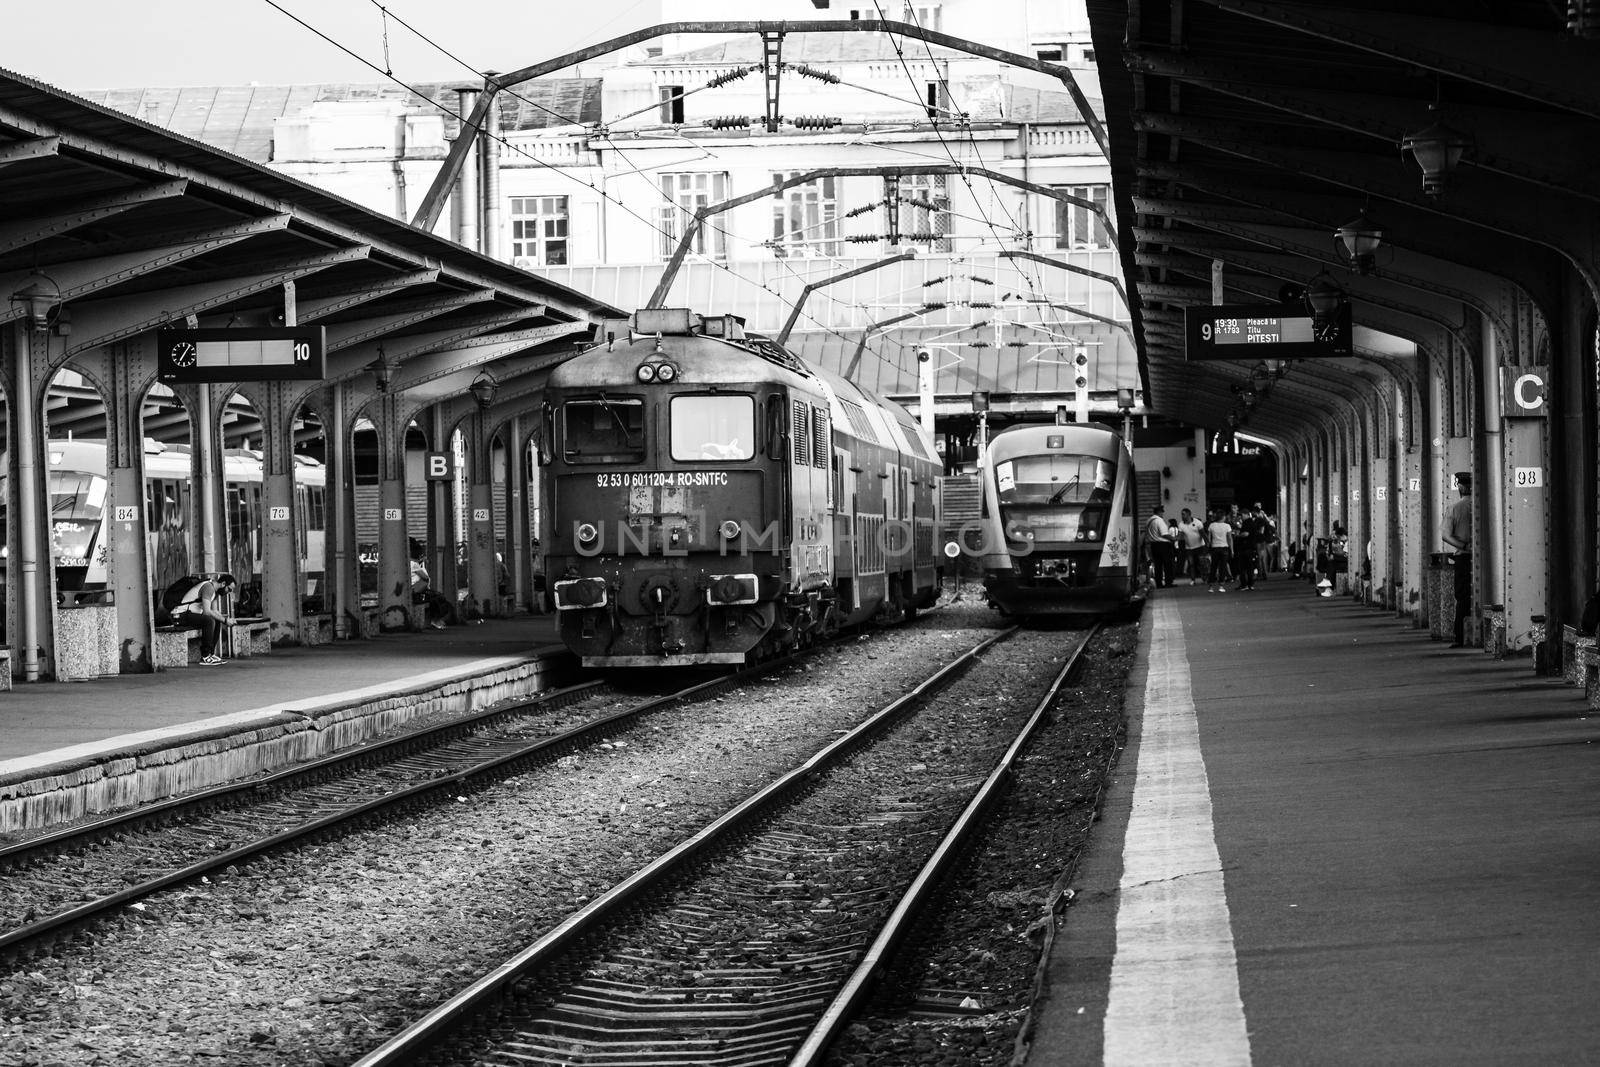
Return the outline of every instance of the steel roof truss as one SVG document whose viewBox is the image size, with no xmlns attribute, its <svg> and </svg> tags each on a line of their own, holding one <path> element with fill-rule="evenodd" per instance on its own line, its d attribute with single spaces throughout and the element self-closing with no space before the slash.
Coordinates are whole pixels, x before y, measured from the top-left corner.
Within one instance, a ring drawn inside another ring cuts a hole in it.
<svg viewBox="0 0 1600 1067">
<path fill-rule="evenodd" d="M 397 274 L 388 278 L 320 296 L 302 296 L 297 299 L 297 318 L 304 325 L 323 318 L 393 294 L 403 289 L 437 282 L 440 272 L 438 268 Z"/>
<path fill-rule="evenodd" d="M 252 274 L 210 278 L 206 281 L 127 296 L 77 302 L 72 305 L 72 329 L 68 351 L 74 353 L 90 350 L 188 316 L 196 315 L 331 267 L 365 258 L 369 249 L 356 247 L 264 264 Z"/>
<path fill-rule="evenodd" d="M 354 321 L 328 324 L 326 328 L 326 351 L 330 354 L 367 342 L 376 340 L 460 308 L 493 300 L 496 296 L 494 289 L 479 289 L 419 301 L 398 312 Z"/>
<path fill-rule="evenodd" d="M 250 222 L 191 234 L 183 242 L 107 256 L 81 259 L 53 265 L 48 274 L 59 287 L 64 301 L 79 298 L 238 242 L 258 234 L 283 230 L 289 216 L 279 215 Z M 13 292 L 35 273 L 29 270 L 0 276 L 0 291 Z M 24 309 L 14 303 L 0 310 L 0 322 L 12 321 L 24 315 Z"/>
<path fill-rule="evenodd" d="M 45 205 L 38 209 L 30 208 L 28 218 L 0 225 L 0 255 L 122 213 L 131 208 L 183 195 L 189 183 L 180 180 L 142 186 L 131 190 L 85 200 L 67 207 L 60 205 Z"/>
<path fill-rule="evenodd" d="M 1600 85 L 1593 73 L 1600 68 L 1600 43 L 1522 27 L 1400 13 L 1373 7 L 1350 8 L 1323 4 L 1270 2 L 1266 0 L 1202 0 L 1212 6 L 1514 94 L 1554 104 L 1600 119 Z M 1538 71 L 1537 81 L 1526 75 Z"/>
</svg>

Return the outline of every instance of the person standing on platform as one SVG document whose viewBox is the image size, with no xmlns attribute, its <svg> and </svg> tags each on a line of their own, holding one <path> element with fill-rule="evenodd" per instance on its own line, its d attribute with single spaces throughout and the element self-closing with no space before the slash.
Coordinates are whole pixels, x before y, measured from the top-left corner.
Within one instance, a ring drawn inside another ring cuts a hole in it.
<svg viewBox="0 0 1600 1067">
<path fill-rule="evenodd" d="M 1225 519 L 1223 513 L 1218 511 L 1205 530 L 1211 558 L 1211 582 L 1210 591 L 1215 592 L 1225 592 L 1224 584 L 1229 574 L 1229 563 L 1233 550 L 1233 528 Z"/>
<path fill-rule="evenodd" d="M 1187 572 L 1191 585 L 1197 584 L 1209 570 L 1209 554 L 1205 548 L 1204 525 L 1188 508 L 1182 508 L 1176 531 L 1179 542 L 1180 559 L 1183 565 L 1179 573 Z"/>
<path fill-rule="evenodd" d="M 1172 585 L 1175 554 L 1173 531 L 1164 516 L 1164 506 L 1158 502 L 1153 507 L 1145 528 L 1145 541 L 1153 565 L 1156 588 L 1166 588 Z"/>
<path fill-rule="evenodd" d="M 1471 472 L 1459 472 L 1455 478 L 1461 498 L 1450 508 L 1442 539 L 1454 552 L 1454 582 L 1455 616 L 1452 649 L 1465 647 L 1465 624 L 1471 607 L 1472 587 L 1472 544 L 1473 540 L 1472 477 Z"/>
<path fill-rule="evenodd" d="M 1256 547 L 1257 521 L 1254 510 L 1246 510 L 1233 527 L 1233 564 L 1238 580 L 1237 590 L 1250 592 L 1254 589 L 1257 564 L 1257 551 Z"/>
<path fill-rule="evenodd" d="M 1257 502 L 1254 506 L 1255 534 L 1257 558 L 1257 571 L 1263 578 L 1276 569 L 1273 565 L 1278 537 L 1276 525 L 1261 503 Z"/>
</svg>

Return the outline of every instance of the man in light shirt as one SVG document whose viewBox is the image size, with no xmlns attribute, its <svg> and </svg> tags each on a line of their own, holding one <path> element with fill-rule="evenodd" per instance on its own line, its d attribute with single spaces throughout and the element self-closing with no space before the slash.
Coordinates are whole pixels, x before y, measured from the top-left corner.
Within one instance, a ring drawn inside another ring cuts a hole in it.
<svg viewBox="0 0 1600 1067">
<path fill-rule="evenodd" d="M 1145 528 L 1145 540 L 1154 567 L 1156 588 L 1168 587 L 1172 585 L 1175 556 L 1173 532 L 1164 516 L 1164 506 L 1158 502 L 1153 507 Z"/>
</svg>

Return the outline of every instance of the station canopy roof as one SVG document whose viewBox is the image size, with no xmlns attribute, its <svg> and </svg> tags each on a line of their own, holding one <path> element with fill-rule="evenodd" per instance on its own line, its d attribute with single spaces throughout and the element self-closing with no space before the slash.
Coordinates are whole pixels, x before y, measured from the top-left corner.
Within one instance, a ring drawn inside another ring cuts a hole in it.
<svg viewBox="0 0 1600 1067">
<path fill-rule="evenodd" d="M 1322 271 L 1349 297 L 1355 342 L 1351 358 L 1299 360 L 1245 411 L 1243 431 L 1274 439 L 1300 432 L 1347 407 L 1365 378 L 1410 374 L 1417 358 L 1440 360 L 1485 317 L 1517 339 L 1514 308 L 1523 296 L 1549 312 L 1562 306 L 1553 281 L 1561 256 L 1580 262 L 1588 256 L 1575 235 L 1591 227 L 1599 194 L 1600 42 L 1594 5 L 1515 0 L 1491 4 L 1443 0 L 1360 0 L 1310 4 L 1266 0 L 1087 0 L 1106 111 L 1122 258 L 1150 406 L 1166 415 L 1219 430 L 1240 412 L 1240 389 L 1260 360 L 1196 363 L 1185 360 L 1183 309 L 1212 303 L 1212 266 L 1221 262 L 1225 304 L 1272 304 L 1309 286 Z M 1423 191 L 1422 170 L 1401 142 L 1439 122 L 1465 136 L 1465 153 L 1436 196 Z M 1369 275 L 1354 270 L 1334 234 L 1364 211 L 1384 234 Z"/>
<path fill-rule="evenodd" d="M 576 290 L 475 252 L 243 159 L 19 75 L 0 71 L 0 286 L 11 299 L 0 307 L 0 322 L 15 321 L 26 312 L 14 295 L 33 284 L 57 290 L 71 328 L 52 332 L 51 364 L 192 318 L 202 326 L 271 325 L 283 309 L 284 282 L 295 282 L 299 324 L 327 327 L 329 381 L 373 380 L 369 368 L 380 352 L 399 365 L 392 387 L 421 403 L 463 395 L 476 374 L 487 367 L 500 383 L 496 403 L 529 402 L 543 371 L 585 337 L 591 322 L 619 312 Z"/>
</svg>

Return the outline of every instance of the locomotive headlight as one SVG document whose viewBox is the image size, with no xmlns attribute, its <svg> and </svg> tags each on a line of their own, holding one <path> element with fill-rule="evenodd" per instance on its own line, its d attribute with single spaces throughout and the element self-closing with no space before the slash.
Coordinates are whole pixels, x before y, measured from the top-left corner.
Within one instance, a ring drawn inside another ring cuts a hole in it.
<svg viewBox="0 0 1600 1067">
<path fill-rule="evenodd" d="M 585 522 L 579 525 L 576 532 L 577 540 L 581 543 L 586 544 L 594 542 L 597 539 L 599 532 L 597 528 L 594 524 Z"/>
<path fill-rule="evenodd" d="M 736 538 L 741 531 L 741 524 L 736 520 L 729 519 L 723 522 L 720 527 L 720 532 L 723 538 L 730 541 Z"/>
<path fill-rule="evenodd" d="M 644 363 L 637 366 L 636 375 L 639 381 L 644 383 L 648 383 L 656 380 L 657 374 L 657 365 L 652 363 Z"/>
<path fill-rule="evenodd" d="M 678 371 L 675 365 L 668 363 L 662 363 L 656 366 L 656 380 L 660 382 L 670 382 L 676 379 Z"/>
</svg>

